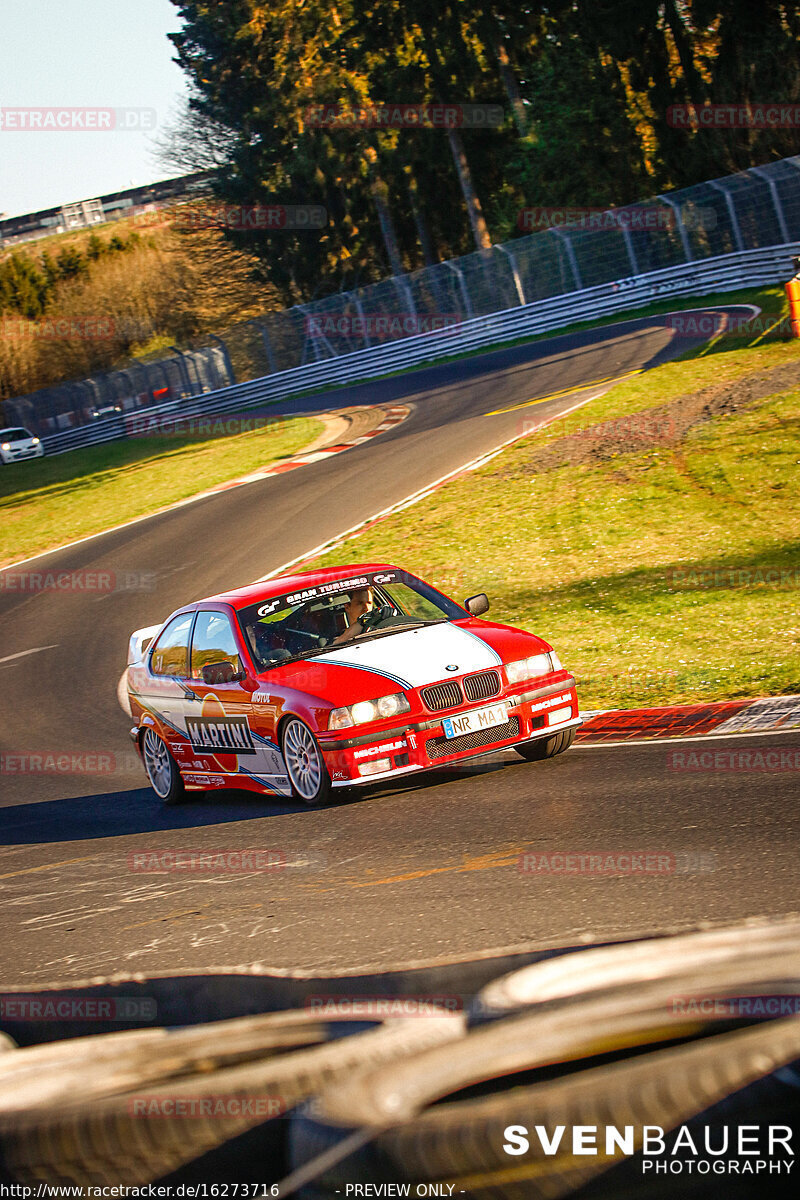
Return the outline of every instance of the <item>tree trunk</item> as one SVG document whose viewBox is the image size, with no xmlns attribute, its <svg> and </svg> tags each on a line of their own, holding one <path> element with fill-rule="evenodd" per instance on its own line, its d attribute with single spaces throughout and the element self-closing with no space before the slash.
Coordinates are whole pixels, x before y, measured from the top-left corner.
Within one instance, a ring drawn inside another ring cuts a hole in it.
<svg viewBox="0 0 800 1200">
<path fill-rule="evenodd" d="M 367 160 L 370 178 L 370 186 L 392 275 L 401 275 L 405 273 L 397 237 L 389 206 L 389 196 L 388 187 L 377 170 L 377 153 L 373 147 L 368 147 L 365 156 Z"/>
<path fill-rule="evenodd" d="M 418 184 L 411 164 L 405 164 L 404 169 L 412 214 L 425 265 L 427 267 L 435 265 L 437 261 L 434 251 L 429 229 L 425 216 L 420 207 Z"/>
<path fill-rule="evenodd" d="M 478 250 L 490 249 L 492 244 L 487 224 L 484 218 L 480 201 L 474 187 L 471 172 L 460 133 L 456 129 L 450 128 L 447 133 L 449 143 L 468 213 L 475 243 Z"/>
<path fill-rule="evenodd" d="M 499 68 L 500 78 L 509 101 L 520 137 L 526 137 L 529 131 L 528 113 L 523 102 L 517 81 L 504 44 L 499 38 L 495 42 L 494 46 Z"/>
<path fill-rule="evenodd" d="M 479 199 L 473 183 L 471 172 L 460 133 L 455 128 L 448 128 L 447 133 L 449 144 L 468 214 L 477 250 L 490 249 L 492 243 Z M 422 29 L 429 64 L 434 83 L 435 94 L 434 99 L 440 103 L 447 89 L 436 44 L 430 28 L 425 24 Z"/>
</svg>

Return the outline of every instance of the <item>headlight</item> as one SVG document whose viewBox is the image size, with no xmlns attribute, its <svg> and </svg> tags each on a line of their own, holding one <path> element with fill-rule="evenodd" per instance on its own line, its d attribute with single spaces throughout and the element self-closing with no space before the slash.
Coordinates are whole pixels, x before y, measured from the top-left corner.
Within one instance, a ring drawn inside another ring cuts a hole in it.
<svg viewBox="0 0 800 1200">
<path fill-rule="evenodd" d="M 358 702 L 351 706 L 342 707 L 331 711 L 328 723 L 328 730 L 338 730 L 384 718 L 392 717 L 410 710 L 410 703 L 403 692 L 381 696 L 374 700 Z"/>
<path fill-rule="evenodd" d="M 562 669 L 560 661 L 554 651 L 549 654 L 543 653 L 505 665 L 509 683 L 514 684 L 533 677 L 546 674 L 554 670 Z"/>
<path fill-rule="evenodd" d="M 40 440 L 37 436 L 32 439 L 32 444 L 34 445 L 38 445 L 40 444 Z"/>
<path fill-rule="evenodd" d="M 1 447 L 0 448 L 5 451 L 9 451 L 11 448 L 10 443 L 3 443 Z"/>
</svg>

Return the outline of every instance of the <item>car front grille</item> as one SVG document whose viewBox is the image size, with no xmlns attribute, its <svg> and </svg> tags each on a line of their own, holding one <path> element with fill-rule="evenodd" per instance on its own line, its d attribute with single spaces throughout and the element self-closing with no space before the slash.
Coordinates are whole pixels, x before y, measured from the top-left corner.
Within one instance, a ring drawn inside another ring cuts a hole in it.
<svg viewBox="0 0 800 1200">
<path fill-rule="evenodd" d="M 463 682 L 464 689 L 467 700 L 474 701 L 490 698 L 498 694 L 500 690 L 500 681 L 498 673 L 492 670 L 488 670 L 465 678 Z"/>
<path fill-rule="evenodd" d="M 429 710 L 435 712 L 442 711 L 449 708 L 457 707 L 463 703 L 463 697 L 460 685 L 454 681 L 448 681 L 422 688 L 419 692 L 424 703 Z"/>
<path fill-rule="evenodd" d="M 455 738 L 434 737 L 427 740 L 426 749 L 429 760 L 433 761 L 471 749 L 476 749 L 487 745 L 504 741 L 517 736 L 519 732 L 519 721 L 515 716 L 503 724 L 471 733 Z"/>
</svg>

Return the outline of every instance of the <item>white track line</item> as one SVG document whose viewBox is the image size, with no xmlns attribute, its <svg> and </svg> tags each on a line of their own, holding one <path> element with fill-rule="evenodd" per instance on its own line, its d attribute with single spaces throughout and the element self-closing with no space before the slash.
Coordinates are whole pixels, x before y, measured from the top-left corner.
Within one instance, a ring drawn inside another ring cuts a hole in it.
<svg viewBox="0 0 800 1200">
<path fill-rule="evenodd" d="M 54 644 L 52 645 L 34 648 L 13 654 L 0 659 L 0 664 L 9 662 L 20 659 L 27 656 L 53 648 L 57 648 L 58 644 Z"/>
<path fill-rule="evenodd" d="M 800 730 L 775 728 L 762 731 L 722 734 L 711 733 L 673 737 L 650 738 L 644 737 L 634 738 L 618 741 L 576 741 L 570 749 L 592 749 L 633 745 L 645 746 L 650 745 L 675 744 L 686 742 L 696 742 L 702 740 L 730 740 L 744 738 L 766 737 L 793 734 L 800 737 Z M 617 710 L 607 710 L 611 712 Z"/>
</svg>

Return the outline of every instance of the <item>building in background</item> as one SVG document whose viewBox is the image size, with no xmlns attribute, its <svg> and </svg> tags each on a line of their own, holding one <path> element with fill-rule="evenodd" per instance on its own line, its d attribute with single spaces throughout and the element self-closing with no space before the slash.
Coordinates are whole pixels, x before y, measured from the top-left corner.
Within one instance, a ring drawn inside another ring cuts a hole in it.
<svg viewBox="0 0 800 1200">
<path fill-rule="evenodd" d="M 57 207 L 12 217 L 0 216 L 0 247 L 5 248 L 21 243 L 78 229 L 91 227 L 109 221 L 151 211 L 188 198 L 208 190 L 214 172 L 204 171 L 104 195 L 98 198 L 73 202 Z"/>
</svg>

